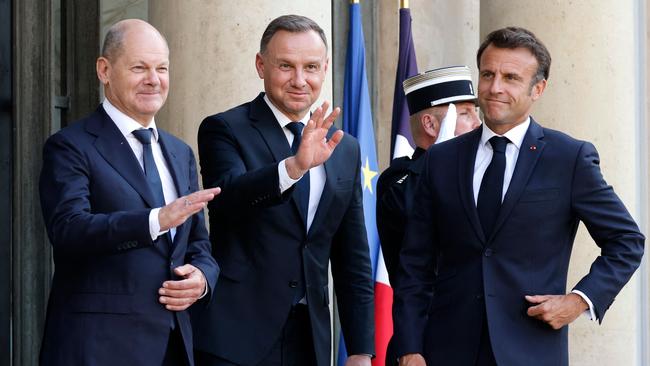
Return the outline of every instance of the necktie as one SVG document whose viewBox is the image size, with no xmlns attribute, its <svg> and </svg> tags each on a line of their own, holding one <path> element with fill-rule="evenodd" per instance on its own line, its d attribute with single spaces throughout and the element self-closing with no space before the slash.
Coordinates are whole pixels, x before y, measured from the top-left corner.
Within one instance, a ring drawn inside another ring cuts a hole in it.
<svg viewBox="0 0 650 366">
<path fill-rule="evenodd" d="M 135 137 L 142 143 L 143 149 L 143 162 L 145 174 L 151 191 L 154 197 L 156 207 L 161 207 L 165 206 L 165 202 L 161 180 L 153 155 L 151 143 L 152 143 L 153 128 L 148 129 L 139 129 L 132 132 Z M 158 237 L 161 241 L 167 245 L 170 249 L 172 245 L 172 240 L 170 232 L 168 232 Z M 176 325 L 175 316 L 170 317 L 170 329 L 175 329 Z"/>
<path fill-rule="evenodd" d="M 293 193 L 297 195 L 300 210 L 306 226 L 307 221 L 310 186 L 310 182 L 309 171 L 307 171 L 296 184 L 295 190 L 297 190 Z M 295 156 L 301 141 L 302 133 L 304 126 L 301 122 L 291 122 L 285 126 L 291 131 L 294 136 L 293 142 L 290 148 Z"/>
<path fill-rule="evenodd" d="M 309 171 L 307 171 L 296 184 L 295 193 L 305 225 L 305 231 L 306 229 L 309 198 L 310 182 Z M 285 126 L 293 133 L 294 137 L 291 147 L 294 156 L 297 152 L 301 141 L 304 125 L 300 122 L 291 122 Z M 299 257 L 301 262 L 300 269 L 301 276 L 300 281 L 296 281 L 296 290 L 294 294 L 293 305 L 298 304 L 305 296 L 305 280 L 302 262 L 302 253 L 299 253 Z"/>
<path fill-rule="evenodd" d="M 156 165 L 153 155 L 151 146 L 152 134 L 153 129 L 139 129 L 133 131 L 133 135 L 143 144 L 143 162 L 145 175 L 149 184 L 150 189 L 153 194 L 156 206 L 157 207 L 163 207 L 165 204 L 161 180 Z"/>
<path fill-rule="evenodd" d="M 509 141 L 506 137 L 494 136 L 489 141 L 493 149 L 493 154 L 492 159 L 483 177 L 480 187 L 477 203 L 477 208 L 481 224 L 486 238 L 490 238 L 502 201 L 503 186 L 505 167 L 506 163 L 505 154 L 506 147 Z"/>
</svg>

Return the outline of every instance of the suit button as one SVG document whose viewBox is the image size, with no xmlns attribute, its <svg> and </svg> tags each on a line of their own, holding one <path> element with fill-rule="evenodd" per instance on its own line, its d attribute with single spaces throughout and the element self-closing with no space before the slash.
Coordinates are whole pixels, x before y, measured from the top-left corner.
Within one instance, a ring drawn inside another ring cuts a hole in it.
<svg viewBox="0 0 650 366">
<path fill-rule="evenodd" d="M 303 244 L 303 248 L 305 248 L 305 250 L 308 246 L 308 242 L 304 242 Z"/>
<path fill-rule="evenodd" d="M 484 254 L 486 257 L 490 257 L 493 253 L 493 250 L 491 248 L 487 248 L 484 252 Z"/>
<path fill-rule="evenodd" d="M 483 295 L 481 294 L 479 294 L 474 297 L 478 300 L 482 300 L 483 299 Z"/>
<path fill-rule="evenodd" d="M 170 267 L 173 267 L 174 266 L 174 262 L 172 261 L 170 261 Z"/>
<path fill-rule="evenodd" d="M 295 281 L 290 281 L 289 283 L 289 287 L 294 288 L 296 288 L 298 285 L 298 281 L 293 280 Z"/>
</svg>

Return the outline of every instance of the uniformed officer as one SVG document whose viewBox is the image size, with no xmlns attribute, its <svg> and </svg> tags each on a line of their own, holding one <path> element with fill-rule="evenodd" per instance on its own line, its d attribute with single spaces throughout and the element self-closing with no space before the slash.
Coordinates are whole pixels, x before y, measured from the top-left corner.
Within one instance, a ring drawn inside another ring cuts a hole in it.
<svg viewBox="0 0 650 366">
<path fill-rule="evenodd" d="M 377 225 L 382 249 L 391 284 L 396 284 L 397 278 L 399 253 L 405 229 L 407 214 L 411 207 L 416 186 L 422 167 L 424 152 L 432 145 L 449 139 L 477 128 L 481 124 L 476 111 L 476 101 L 469 68 L 465 66 L 455 66 L 428 71 L 405 80 L 403 84 L 410 113 L 410 128 L 416 147 L 412 157 L 401 157 L 393 160 L 388 168 L 380 175 L 377 185 Z M 387 365 L 398 364 L 389 344 L 386 360 Z"/>
</svg>

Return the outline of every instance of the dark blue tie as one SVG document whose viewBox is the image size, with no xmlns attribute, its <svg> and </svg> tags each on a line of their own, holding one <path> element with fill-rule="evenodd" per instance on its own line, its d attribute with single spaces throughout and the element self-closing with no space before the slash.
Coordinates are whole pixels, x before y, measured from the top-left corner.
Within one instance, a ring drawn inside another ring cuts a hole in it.
<svg viewBox="0 0 650 366">
<path fill-rule="evenodd" d="M 486 238 L 489 238 L 492 231 L 501 206 L 502 200 L 504 176 L 506 163 L 505 154 L 506 147 L 509 141 L 506 137 L 494 136 L 489 141 L 493 149 L 493 154 L 492 159 L 483 177 L 480 187 L 477 203 L 477 207 L 480 220 Z"/>
<path fill-rule="evenodd" d="M 152 141 L 153 128 L 148 129 L 139 129 L 132 132 L 135 137 L 142 143 L 143 149 L 143 163 L 145 175 L 151 191 L 154 197 L 156 207 L 161 207 L 165 206 L 165 202 L 161 179 L 154 159 L 151 145 Z M 171 232 L 168 232 L 158 237 L 161 241 L 165 245 L 171 250 L 172 244 Z M 175 316 L 170 317 L 170 329 L 175 329 L 176 325 Z"/>
<path fill-rule="evenodd" d="M 161 207 L 165 206 L 165 202 L 164 197 L 161 180 L 156 165 L 153 155 L 151 146 L 153 129 L 139 129 L 133 131 L 133 135 L 142 143 L 143 149 L 143 162 L 145 174 L 155 201 L 156 207 Z"/>
<path fill-rule="evenodd" d="M 309 171 L 307 171 L 296 184 L 295 191 L 296 196 L 305 225 L 307 224 L 308 207 L 309 203 L 310 183 Z M 300 144 L 304 125 L 300 122 L 290 122 L 285 126 L 291 131 L 294 136 L 293 142 L 291 146 L 291 149 L 294 155 L 297 153 Z"/>
</svg>

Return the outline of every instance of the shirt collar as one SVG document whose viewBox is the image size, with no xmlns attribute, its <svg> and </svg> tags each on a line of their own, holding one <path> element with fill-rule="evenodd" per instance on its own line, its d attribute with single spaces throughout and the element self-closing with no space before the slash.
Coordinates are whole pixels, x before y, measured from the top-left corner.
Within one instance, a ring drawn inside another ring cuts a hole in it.
<svg viewBox="0 0 650 366">
<path fill-rule="evenodd" d="M 514 127 L 501 136 L 507 137 L 510 142 L 515 145 L 517 149 L 520 149 L 522 143 L 526 133 L 530 124 L 530 115 L 524 122 Z M 488 144 L 489 140 L 494 136 L 500 136 L 493 132 L 484 122 L 482 125 L 482 134 L 480 142 L 481 146 Z"/>
<path fill-rule="evenodd" d="M 110 103 L 110 102 L 106 97 L 102 104 L 103 108 L 118 128 L 122 134 L 126 137 L 133 136 L 132 133 L 135 130 L 144 128 L 141 124 L 125 114 Z M 153 129 L 153 133 L 155 141 L 158 141 L 158 133 L 154 118 L 150 121 L 148 128 Z"/>
<path fill-rule="evenodd" d="M 292 120 L 281 112 L 275 105 L 271 102 L 266 93 L 263 98 L 271 110 L 274 115 L 280 126 L 284 128 L 288 123 L 293 122 L 302 122 L 305 127 L 308 121 L 311 114 L 309 113 L 304 116 L 301 120 L 296 121 Z"/>
</svg>

